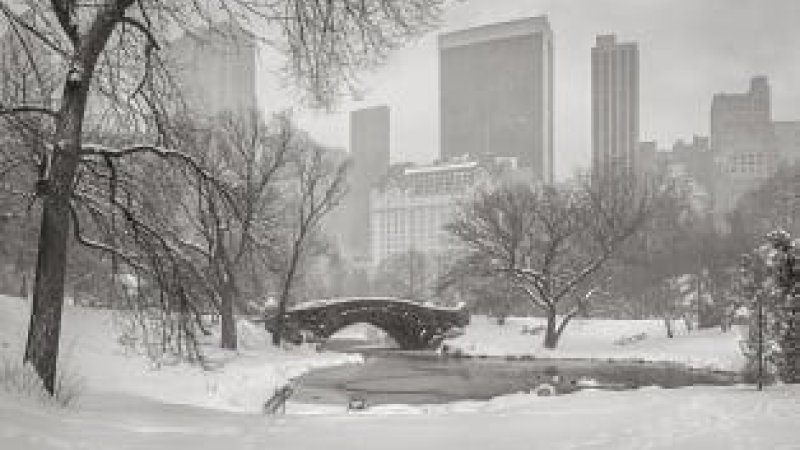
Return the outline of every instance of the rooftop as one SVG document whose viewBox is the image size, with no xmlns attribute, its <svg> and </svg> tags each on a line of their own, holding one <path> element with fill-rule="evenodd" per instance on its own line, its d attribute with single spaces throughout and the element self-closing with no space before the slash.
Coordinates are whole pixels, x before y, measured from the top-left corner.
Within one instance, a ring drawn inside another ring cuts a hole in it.
<svg viewBox="0 0 800 450">
<path fill-rule="evenodd" d="M 550 37 L 552 33 L 547 16 L 543 15 L 484 25 L 441 34 L 438 37 L 438 44 L 440 49 L 452 48 L 490 41 L 528 35 L 536 33 L 542 33 Z"/>
<path fill-rule="evenodd" d="M 439 164 L 417 167 L 409 167 L 404 170 L 404 175 L 409 175 L 427 173 L 441 172 L 453 170 L 466 169 L 477 167 L 478 163 L 477 161 L 468 161 L 466 162 L 460 162 Z"/>
<path fill-rule="evenodd" d="M 596 48 L 604 49 L 623 48 L 637 48 L 637 42 L 617 42 L 616 35 L 614 34 L 608 34 L 604 35 L 596 35 Z"/>
</svg>

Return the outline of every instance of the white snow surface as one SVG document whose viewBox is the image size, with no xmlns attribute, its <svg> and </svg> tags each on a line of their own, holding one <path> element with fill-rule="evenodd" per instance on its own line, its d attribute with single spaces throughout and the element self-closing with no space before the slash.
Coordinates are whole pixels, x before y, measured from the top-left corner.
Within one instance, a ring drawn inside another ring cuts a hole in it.
<svg viewBox="0 0 800 450">
<path fill-rule="evenodd" d="M 348 449 L 452 449 L 456 450 L 513 449 L 653 449 L 710 450 L 719 449 L 800 449 L 800 386 L 772 386 L 759 393 L 752 386 L 696 387 L 677 389 L 648 388 L 615 392 L 589 389 L 563 396 L 539 397 L 530 393 L 511 394 L 486 401 L 464 401 L 441 405 L 382 405 L 349 414 L 343 406 L 289 405 L 286 415 L 269 416 L 253 413 L 276 386 L 313 366 L 358 361 L 358 357 L 314 352 L 311 348 L 276 350 L 269 345 L 267 335 L 257 327 L 241 326 L 242 351 L 211 354 L 222 366 L 208 373 L 184 364 L 152 369 L 140 355 L 127 355 L 116 341 L 110 312 L 67 307 L 64 319 L 64 365 L 84 377 L 85 388 L 77 404 L 66 409 L 47 406 L 0 390 L 0 449 L 193 449 Z M 733 362 L 729 353 L 736 333 L 692 332 L 667 341 L 657 322 L 579 321 L 568 328 L 557 355 L 596 355 L 665 358 L 714 364 Z M 473 351 L 500 354 L 528 354 L 540 352 L 537 336 L 519 333 L 523 327 L 540 323 L 532 319 L 514 319 L 501 328 L 488 319 L 475 318 L 465 334 L 449 343 L 475 347 Z M 0 296 L 0 357 L 20 357 L 28 319 L 25 301 Z M 618 343 L 643 332 L 647 337 L 622 345 Z"/>
<path fill-rule="evenodd" d="M 147 358 L 119 344 L 116 338 L 118 330 L 111 311 L 66 306 L 62 323 L 61 354 L 59 370 L 78 375 L 86 395 L 128 395 L 146 397 L 165 403 L 184 404 L 241 412 L 257 412 L 276 389 L 295 377 L 313 368 L 348 363 L 361 363 L 361 355 L 330 353 L 317 353 L 311 346 L 283 348 L 274 348 L 270 342 L 270 335 L 261 328 L 244 321 L 238 322 L 239 350 L 235 352 L 217 349 L 218 336 L 211 336 L 204 350 L 213 369 L 204 371 L 198 366 L 185 363 L 165 364 L 157 367 Z M 21 360 L 24 349 L 29 311 L 28 302 L 17 298 L 0 296 L 0 359 Z"/>
<path fill-rule="evenodd" d="M 383 450 L 432 449 L 474 450 L 485 449 L 585 449 L 634 450 L 797 449 L 800 438 L 800 390 L 795 386 L 778 386 L 759 393 L 749 386 L 673 389 L 645 389 L 617 392 L 588 391 L 558 397 L 538 397 L 527 394 L 508 395 L 486 402 L 464 402 L 435 406 L 386 406 L 348 415 L 342 409 L 269 417 L 210 410 L 184 405 L 170 405 L 139 397 L 113 396 L 92 397 L 84 400 L 80 409 L 59 410 L 32 406 L 16 399 L 0 397 L 0 449 L 193 449 L 255 449 L 276 448 L 284 450 L 328 449 L 379 449 Z"/>
<path fill-rule="evenodd" d="M 625 360 L 665 361 L 683 363 L 693 367 L 723 370 L 739 370 L 745 362 L 740 350 L 740 342 L 747 331 L 738 327 L 723 333 L 719 328 L 687 331 L 681 321 L 674 321 L 676 337 L 668 339 L 662 320 L 631 320 L 577 319 L 568 324 L 556 349 L 547 349 L 543 346 L 545 318 L 507 318 L 504 325 L 498 325 L 496 319 L 483 316 L 473 316 L 463 335 L 444 341 L 452 351 L 457 350 L 467 355 L 478 356 L 492 356 L 552 358 L 587 358 Z M 537 328 L 541 331 L 534 335 L 522 332 L 526 329 Z"/>
</svg>

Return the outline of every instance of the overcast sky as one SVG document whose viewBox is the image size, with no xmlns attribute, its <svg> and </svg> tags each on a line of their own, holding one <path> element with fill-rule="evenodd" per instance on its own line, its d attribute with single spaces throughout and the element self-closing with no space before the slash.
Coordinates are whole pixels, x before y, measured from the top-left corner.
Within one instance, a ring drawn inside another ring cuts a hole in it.
<svg viewBox="0 0 800 450">
<path fill-rule="evenodd" d="M 620 41 L 638 41 L 640 51 L 641 117 L 641 140 L 658 140 L 661 148 L 670 147 L 675 139 L 708 134 L 708 116 L 712 95 L 717 92 L 739 92 L 747 90 L 750 76 L 761 74 L 768 75 L 773 91 L 773 117 L 777 120 L 800 120 L 800 0 L 473 0 L 454 3 L 446 12 L 442 27 L 395 53 L 387 64 L 362 79 L 366 94 L 361 102 L 347 101 L 338 106 L 338 115 L 299 110 L 296 115 L 302 126 L 323 143 L 346 148 L 348 140 L 347 113 L 351 110 L 385 103 L 391 107 L 392 161 L 430 162 L 438 155 L 438 67 L 435 37 L 438 33 L 522 17 L 547 14 L 554 34 L 555 82 L 555 153 L 557 178 L 563 178 L 581 166 L 588 167 L 590 151 L 590 50 L 597 34 L 615 33 Z M 260 100 L 265 109 L 283 108 L 292 103 L 281 96 L 280 83 L 266 64 L 261 64 L 259 78 Z"/>
</svg>

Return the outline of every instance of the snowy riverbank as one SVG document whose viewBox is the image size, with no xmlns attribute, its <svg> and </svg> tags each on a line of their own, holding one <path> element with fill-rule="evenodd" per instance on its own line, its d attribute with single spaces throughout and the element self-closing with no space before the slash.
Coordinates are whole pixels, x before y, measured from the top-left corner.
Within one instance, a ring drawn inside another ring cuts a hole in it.
<svg viewBox="0 0 800 450">
<path fill-rule="evenodd" d="M 795 449 L 800 435 L 796 426 L 800 418 L 800 390 L 793 386 L 778 386 L 759 393 L 751 387 L 701 387 L 669 390 L 655 389 L 615 392 L 592 391 L 557 397 L 539 397 L 521 394 L 500 397 L 488 402 L 465 402 L 429 407 L 387 406 L 361 413 L 344 414 L 343 410 L 272 417 L 237 414 L 182 405 L 169 405 L 147 399 L 118 396 L 90 397 L 79 409 L 67 410 L 44 409 L 0 396 L 0 447 L 12 449 L 120 449 L 175 450 L 279 448 L 283 450 L 330 449 L 360 449 L 405 450 L 409 448 L 467 450 L 493 448 L 508 450 L 552 449 L 665 450 Z"/>
<path fill-rule="evenodd" d="M 239 323 L 239 352 L 222 351 L 216 347 L 217 336 L 210 336 L 204 351 L 215 368 L 207 371 L 185 363 L 155 367 L 148 359 L 119 344 L 117 337 L 119 331 L 111 311 L 66 306 L 63 322 L 61 370 L 76 375 L 81 381 L 82 396 L 109 395 L 140 396 L 171 404 L 186 404 L 238 412 L 259 412 L 264 401 L 272 395 L 275 389 L 294 377 L 314 368 L 363 361 L 360 355 L 332 353 L 317 353 L 311 346 L 293 347 L 282 349 L 273 347 L 269 341 L 269 335 L 259 327 L 243 322 Z M 0 358 L 15 361 L 22 359 L 28 320 L 28 303 L 20 299 L 0 296 Z"/>
<path fill-rule="evenodd" d="M 740 330 L 736 329 L 722 333 L 719 328 L 699 330 L 689 332 L 676 321 L 676 337 L 666 338 L 663 322 L 658 320 L 613 320 L 607 319 L 575 320 L 567 327 L 557 348 L 551 351 L 542 346 L 544 318 L 508 318 L 504 325 L 498 325 L 496 319 L 474 315 L 462 336 L 445 341 L 450 352 L 456 352 L 469 356 L 497 356 L 513 358 L 529 357 L 542 358 L 578 358 L 658 361 L 683 363 L 692 367 L 736 371 L 743 366 L 744 360 L 738 344 L 742 338 Z"/>
</svg>

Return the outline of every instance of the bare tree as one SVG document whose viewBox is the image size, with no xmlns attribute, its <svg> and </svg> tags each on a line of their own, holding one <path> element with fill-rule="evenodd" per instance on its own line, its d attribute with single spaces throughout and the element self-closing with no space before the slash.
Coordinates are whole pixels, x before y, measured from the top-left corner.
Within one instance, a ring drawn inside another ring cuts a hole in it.
<svg viewBox="0 0 800 450">
<path fill-rule="evenodd" d="M 206 167 L 210 167 L 217 179 L 223 180 L 230 187 L 232 203 L 217 192 L 202 192 L 203 185 L 192 186 L 181 203 L 186 218 L 190 226 L 192 239 L 184 241 L 204 257 L 207 274 L 219 299 L 221 323 L 221 348 L 237 349 L 237 341 L 234 306 L 241 301 L 242 279 L 247 265 L 251 265 L 263 258 L 269 258 L 278 230 L 280 201 L 278 185 L 288 162 L 292 132 L 288 115 L 278 115 L 270 125 L 262 122 L 259 114 L 254 111 L 250 117 L 227 115 L 216 120 L 210 131 L 211 139 L 203 145 L 193 146 Z"/>
<path fill-rule="evenodd" d="M 448 228 L 468 248 L 468 254 L 455 270 L 466 271 L 474 276 L 504 277 L 531 302 L 533 306 L 545 314 L 547 323 L 544 346 L 554 349 L 567 324 L 579 314 L 586 311 L 607 276 L 603 270 L 614 253 L 644 222 L 651 207 L 651 197 L 641 191 L 633 181 L 627 180 L 566 187 L 538 186 L 523 182 L 505 184 L 479 193 Z"/>
<path fill-rule="evenodd" d="M 132 213 L 148 213 L 148 200 L 129 191 L 139 201 L 133 208 L 109 195 L 110 209 L 101 208 L 92 192 L 79 192 L 79 176 L 92 180 L 92 175 L 114 179 L 119 169 L 133 169 L 136 159 L 146 156 L 161 163 L 178 163 L 210 185 L 215 184 L 205 171 L 184 153 L 175 150 L 168 113 L 173 109 L 163 101 L 175 99 L 175 87 L 160 52 L 176 30 L 192 28 L 224 19 L 239 24 L 244 30 L 265 30 L 261 37 L 287 53 L 287 71 L 313 103 L 330 104 L 345 86 L 353 86 L 356 71 L 381 62 L 392 48 L 436 22 L 442 0 L 296 1 L 255 2 L 240 0 L 179 0 L 168 2 L 153 0 L 101 0 L 90 2 L 71 0 L 11 0 L 0 2 L 0 14 L 16 36 L 25 36 L 47 48 L 55 61 L 48 62 L 60 90 L 54 105 L 21 101 L 0 104 L 0 115 L 11 118 L 34 114 L 48 122 L 43 145 L 31 149 L 38 172 L 35 192 L 41 211 L 33 305 L 24 361 L 32 363 L 50 393 L 54 388 L 70 227 L 79 230 L 77 205 L 87 209 L 86 215 L 115 212 L 136 232 L 136 243 L 168 263 L 168 273 L 151 265 L 150 270 L 172 295 L 188 300 L 183 284 L 191 274 L 181 263 L 182 253 L 152 225 L 159 222 L 153 213 L 149 224 Z M 86 112 L 97 113 L 96 131 L 136 131 L 137 139 L 124 145 L 89 145 L 93 128 Z M 111 242 L 93 242 L 76 235 L 81 243 L 112 254 L 125 262 L 127 256 Z M 105 164 L 109 172 L 92 172 Z M 100 104 L 108 113 L 94 110 Z M 133 257 L 128 260 L 131 266 L 136 267 Z"/>
<path fill-rule="evenodd" d="M 346 191 L 349 162 L 337 160 L 330 151 L 318 145 L 306 137 L 299 134 L 294 142 L 294 156 L 289 160 L 294 176 L 287 182 L 288 210 L 286 214 L 289 240 L 287 244 L 284 269 L 282 273 L 281 289 L 278 301 L 278 309 L 272 336 L 274 345 L 280 345 L 285 326 L 285 316 L 295 280 L 302 261 L 316 241 L 321 221 L 339 202 Z"/>
</svg>

